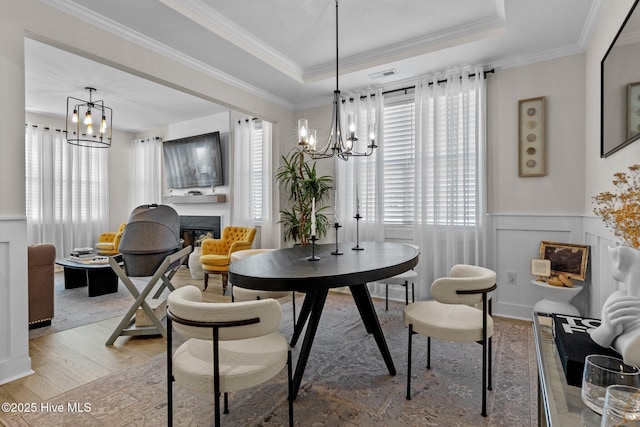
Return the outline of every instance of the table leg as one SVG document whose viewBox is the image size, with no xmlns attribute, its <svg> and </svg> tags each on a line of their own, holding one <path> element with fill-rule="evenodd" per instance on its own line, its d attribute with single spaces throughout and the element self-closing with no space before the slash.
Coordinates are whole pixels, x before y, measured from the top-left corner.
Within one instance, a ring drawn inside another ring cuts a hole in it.
<svg viewBox="0 0 640 427">
<path fill-rule="evenodd" d="M 320 289 L 320 290 L 309 292 L 305 298 L 305 305 L 309 299 L 311 307 L 306 331 L 302 346 L 298 358 L 292 386 L 292 400 L 297 397 L 298 392 L 311 349 L 321 316 L 326 298 L 328 294 L 328 289 Z M 304 323 L 300 321 L 298 324 Z M 297 324 L 296 329 L 299 329 Z"/>
<path fill-rule="evenodd" d="M 313 303 L 317 295 L 317 291 L 311 290 L 306 293 L 304 301 L 297 321 L 294 328 L 294 332 L 290 344 L 291 347 L 295 347 L 310 314 L 312 309 Z"/>
<path fill-rule="evenodd" d="M 86 269 L 81 269 L 69 267 L 64 266 L 64 271 L 65 289 L 69 289 L 86 286 L 88 281 Z"/>
<path fill-rule="evenodd" d="M 115 272 L 110 268 L 105 268 L 103 269 L 87 269 L 88 296 L 92 297 L 118 292 L 118 278 Z"/>
<path fill-rule="evenodd" d="M 396 370 L 384 336 L 366 284 L 354 285 L 349 286 L 354 300 L 357 306 L 366 329 L 368 332 L 373 334 L 379 349 L 384 360 L 391 375 L 396 375 Z"/>
</svg>

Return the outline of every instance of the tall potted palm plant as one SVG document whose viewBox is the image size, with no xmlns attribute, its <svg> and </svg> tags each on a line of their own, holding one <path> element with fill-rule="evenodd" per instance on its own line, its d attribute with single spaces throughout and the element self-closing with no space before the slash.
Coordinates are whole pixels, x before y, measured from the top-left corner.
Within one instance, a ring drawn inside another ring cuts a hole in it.
<svg viewBox="0 0 640 427">
<path fill-rule="evenodd" d="M 296 243 L 303 245 L 309 244 L 311 233 L 312 204 L 315 199 L 316 229 L 316 237 L 320 238 L 325 235 L 329 227 L 329 221 L 324 213 L 329 206 L 324 205 L 329 196 L 329 192 L 332 188 L 333 178 L 329 176 L 319 176 L 316 169 L 316 163 L 307 161 L 304 152 L 298 148 L 294 148 L 286 155 L 282 156 L 283 163 L 277 170 L 276 179 L 285 189 L 288 196 L 289 205 L 280 211 L 281 217 L 280 223 L 284 225 L 284 241 L 292 240 Z"/>
</svg>

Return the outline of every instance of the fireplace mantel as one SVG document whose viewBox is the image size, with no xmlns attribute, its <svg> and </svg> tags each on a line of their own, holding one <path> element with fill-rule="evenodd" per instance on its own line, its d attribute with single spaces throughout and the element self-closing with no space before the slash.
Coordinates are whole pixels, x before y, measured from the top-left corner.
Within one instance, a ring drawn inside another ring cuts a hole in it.
<svg viewBox="0 0 640 427">
<path fill-rule="evenodd" d="M 203 203 L 226 203 L 226 194 L 210 194 L 208 195 L 199 195 L 171 196 L 163 196 L 163 203 L 166 204 L 170 203 L 175 204 Z"/>
</svg>

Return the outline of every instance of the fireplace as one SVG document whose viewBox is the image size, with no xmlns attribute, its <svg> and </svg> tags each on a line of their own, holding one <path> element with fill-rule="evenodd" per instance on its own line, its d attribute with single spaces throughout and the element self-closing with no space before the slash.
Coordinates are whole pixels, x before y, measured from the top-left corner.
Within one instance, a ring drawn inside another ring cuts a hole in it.
<svg viewBox="0 0 640 427">
<path fill-rule="evenodd" d="M 180 235 L 184 242 L 184 247 L 191 245 L 195 248 L 195 243 L 198 238 L 210 232 L 213 238 L 220 238 L 221 232 L 221 216 L 180 216 Z"/>
</svg>

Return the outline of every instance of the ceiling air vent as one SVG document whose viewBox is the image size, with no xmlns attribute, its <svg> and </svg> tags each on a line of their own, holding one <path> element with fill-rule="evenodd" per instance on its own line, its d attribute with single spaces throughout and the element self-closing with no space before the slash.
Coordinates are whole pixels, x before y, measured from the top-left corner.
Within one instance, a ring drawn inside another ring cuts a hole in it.
<svg viewBox="0 0 640 427">
<path fill-rule="evenodd" d="M 369 77 L 374 80 L 379 79 L 390 77 L 398 74 L 398 72 L 394 69 L 390 69 L 388 70 L 387 70 L 375 73 L 369 74 Z"/>
</svg>

